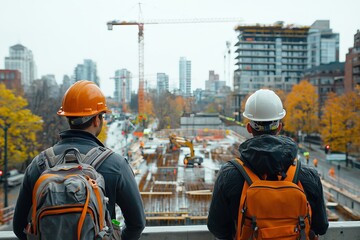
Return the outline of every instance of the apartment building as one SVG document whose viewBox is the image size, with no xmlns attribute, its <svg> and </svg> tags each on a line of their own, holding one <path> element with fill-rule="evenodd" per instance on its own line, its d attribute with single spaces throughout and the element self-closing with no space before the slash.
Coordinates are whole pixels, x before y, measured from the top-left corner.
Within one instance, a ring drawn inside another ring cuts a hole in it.
<svg viewBox="0 0 360 240">
<path fill-rule="evenodd" d="M 124 101 L 125 104 L 131 102 L 131 98 L 132 80 L 132 73 L 128 70 L 124 68 L 116 71 L 115 72 L 115 76 L 113 77 L 114 81 L 115 88 L 114 93 L 114 98 L 116 102 L 121 103 Z"/>
<path fill-rule="evenodd" d="M 167 74 L 163 73 L 157 73 L 157 93 L 159 96 L 162 92 L 169 91 L 169 76 Z"/>
<path fill-rule="evenodd" d="M 21 74 L 19 70 L 12 70 L 4 69 L 0 69 L 0 84 L 4 84 L 5 85 L 7 89 L 12 90 L 17 94 L 22 95 L 23 93 L 23 89 L 21 83 Z"/>
<path fill-rule="evenodd" d="M 358 29 L 357 32 L 354 36 L 354 43 L 353 47 L 349 49 L 348 53 L 346 54 L 345 71 L 345 92 L 349 92 L 354 90 L 356 86 L 360 86 L 360 32 Z"/>
<path fill-rule="evenodd" d="M 33 55 L 32 51 L 27 48 L 21 44 L 17 44 L 15 45 L 10 47 L 9 50 L 9 56 L 5 58 L 5 69 L 12 70 L 18 70 L 21 74 L 21 84 L 23 87 L 25 92 L 27 89 L 36 78 L 36 66 Z"/>
<path fill-rule="evenodd" d="M 100 86 L 100 82 L 99 78 L 97 74 L 97 65 L 93 60 L 89 59 L 85 59 L 83 63 L 84 64 L 79 64 L 75 67 L 74 74 L 74 82 L 81 80 L 88 80 L 93 82 Z"/>
</svg>

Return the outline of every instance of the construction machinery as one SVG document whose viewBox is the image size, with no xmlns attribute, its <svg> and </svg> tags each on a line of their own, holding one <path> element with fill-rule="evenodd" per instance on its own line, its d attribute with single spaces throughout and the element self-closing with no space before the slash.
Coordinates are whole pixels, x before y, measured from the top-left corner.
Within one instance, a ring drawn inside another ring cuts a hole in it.
<svg viewBox="0 0 360 240">
<path fill-rule="evenodd" d="M 115 20 L 107 22 L 108 30 L 113 30 L 113 25 L 128 26 L 138 26 L 138 46 L 139 64 L 138 62 L 139 70 L 139 77 L 138 100 L 138 115 L 141 116 L 145 113 L 145 103 L 144 80 L 144 24 L 173 24 L 196 23 L 206 23 L 229 22 L 239 22 L 243 20 L 239 18 L 203 18 L 185 19 L 149 20 L 141 20 L 141 10 L 140 8 L 139 21 L 125 21 Z"/>
<path fill-rule="evenodd" d="M 200 167 L 203 162 L 203 158 L 199 156 L 195 156 L 193 144 L 191 140 L 182 137 L 178 137 L 174 134 L 171 134 L 169 137 L 170 145 L 170 149 L 174 150 L 174 147 L 181 149 L 179 148 L 183 147 L 187 147 L 190 149 L 190 153 L 185 155 L 183 162 L 186 168 L 187 167 L 194 167 L 195 163 L 196 164 Z"/>
</svg>

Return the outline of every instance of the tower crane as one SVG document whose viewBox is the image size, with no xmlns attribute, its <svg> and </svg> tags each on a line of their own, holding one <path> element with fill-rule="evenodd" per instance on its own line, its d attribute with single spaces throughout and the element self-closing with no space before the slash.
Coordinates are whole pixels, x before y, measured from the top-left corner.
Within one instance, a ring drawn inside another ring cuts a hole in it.
<svg viewBox="0 0 360 240">
<path fill-rule="evenodd" d="M 150 20 L 128 21 L 122 21 L 118 20 L 108 21 L 107 24 L 108 30 L 113 30 L 113 26 L 119 25 L 120 26 L 138 26 L 138 56 L 139 78 L 138 101 L 138 115 L 142 117 L 144 113 L 144 107 L 145 103 L 144 100 L 145 96 L 144 89 L 144 24 L 175 24 L 198 23 L 207 23 L 230 22 L 239 22 L 243 20 L 239 18 L 194 18 L 192 19 L 168 19 Z"/>
</svg>

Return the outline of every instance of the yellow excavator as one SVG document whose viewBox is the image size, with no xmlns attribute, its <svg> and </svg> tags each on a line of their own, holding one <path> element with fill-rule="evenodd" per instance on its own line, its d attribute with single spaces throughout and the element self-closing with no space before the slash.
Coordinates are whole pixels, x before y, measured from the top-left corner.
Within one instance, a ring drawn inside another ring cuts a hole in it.
<svg viewBox="0 0 360 240">
<path fill-rule="evenodd" d="M 194 167 L 195 163 L 196 164 L 200 167 L 203 162 L 203 158 L 199 156 L 195 156 L 192 140 L 181 137 L 178 137 L 174 134 L 172 134 L 169 136 L 170 144 L 170 149 L 173 149 L 175 145 L 176 148 L 187 147 L 190 149 L 190 154 L 186 154 L 184 160 L 183 160 L 185 167 Z"/>
</svg>

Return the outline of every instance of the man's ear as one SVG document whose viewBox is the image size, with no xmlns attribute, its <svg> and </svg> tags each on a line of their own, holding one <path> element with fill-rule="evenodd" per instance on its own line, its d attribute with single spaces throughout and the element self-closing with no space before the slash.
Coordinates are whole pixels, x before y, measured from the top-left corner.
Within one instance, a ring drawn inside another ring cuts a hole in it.
<svg viewBox="0 0 360 240">
<path fill-rule="evenodd" d="M 277 134 L 281 132 L 279 131 L 281 131 L 283 126 L 281 122 L 280 122 L 278 127 L 277 130 Z"/>
<path fill-rule="evenodd" d="M 99 126 L 101 121 L 98 116 L 97 116 L 93 118 L 93 123 L 92 123 L 94 127 L 95 127 Z"/>
<path fill-rule="evenodd" d="M 252 134 L 252 129 L 250 123 L 247 123 L 246 128 L 249 133 Z"/>
</svg>

